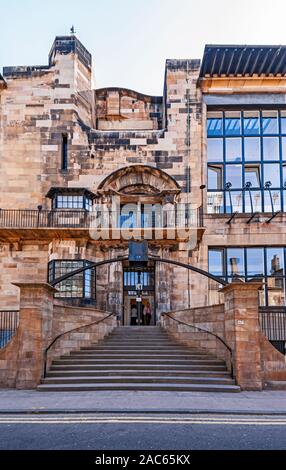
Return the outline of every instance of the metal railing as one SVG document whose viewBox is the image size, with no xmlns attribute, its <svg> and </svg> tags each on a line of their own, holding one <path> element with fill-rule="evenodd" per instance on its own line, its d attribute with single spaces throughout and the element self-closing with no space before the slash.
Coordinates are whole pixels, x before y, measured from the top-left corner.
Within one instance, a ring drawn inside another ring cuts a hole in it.
<svg viewBox="0 0 286 470">
<path fill-rule="evenodd" d="M 147 218 L 145 220 L 137 218 L 137 214 L 128 221 L 128 216 L 110 211 L 103 212 L 97 211 L 88 211 L 83 209 L 65 210 L 53 209 L 55 210 L 5 209 L 0 209 L 0 228 L 10 229 L 9 228 L 25 229 L 40 228 L 83 228 L 87 229 L 99 227 L 116 228 L 125 228 L 129 226 L 131 220 L 131 228 L 141 228 L 190 227 L 203 227 L 203 212 L 201 207 L 186 210 L 180 209 L 168 210 L 164 211 L 162 216 Z"/>
<path fill-rule="evenodd" d="M 96 325 L 102 322 L 115 315 L 114 313 L 109 313 L 108 315 L 98 320 L 92 322 L 88 324 L 82 325 L 80 326 L 64 332 L 55 337 L 45 350 L 44 353 L 44 359 L 43 376 L 45 379 L 47 372 L 47 367 L 48 353 L 49 351 L 56 342 L 65 335 L 66 335 L 73 332 L 78 331 L 84 328 L 91 326 Z"/>
<path fill-rule="evenodd" d="M 217 340 L 219 341 L 219 342 L 224 348 L 228 352 L 230 360 L 230 370 L 231 378 L 234 378 L 233 356 L 232 350 L 228 344 L 220 337 L 214 333 L 208 330 L 202 328 L 195 325 L 184 322 L 175 318 L 170 314 L 164 312 L 163 316 L 166 316 L 173 321 L 188 327 L 193 330 L 211 335 L 213 337 Z"/>
<path fill-rule="evenodd" d="M 271 341 L 286 341 L 286 307 L 280 306 L 282 307 L 277 306 L 273 307 L 259 307 L 259 317 L 261 329 L 265 336 Z"/>
<path fill-rule="evenodd" d="M 2 310 L 4 311 L 0 311 L 0 349 L 4 347 L 12 338 L 15 334 L 19 324 L 19 311 L 17 310 Z"/>
</svg>

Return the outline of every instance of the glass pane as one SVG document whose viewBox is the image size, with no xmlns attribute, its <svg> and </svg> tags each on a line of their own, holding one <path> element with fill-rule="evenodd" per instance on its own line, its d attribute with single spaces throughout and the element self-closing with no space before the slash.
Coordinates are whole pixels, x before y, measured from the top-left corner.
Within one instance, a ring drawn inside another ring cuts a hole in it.
<svg viewBox="0 0 286 470">
<path fill-rule="evenodd" d="M 284 188 L 286 188 L 286 164 L 283 164 L 282 169 L 282 183 Z"/>
<path fill-rule="evenodd" d="M 268 137 L 264 138 L 263 139 L 263 159 L 266 160 L 279 160 L 279 138 L 273 137 Z"/>
<path fill-rule="evenodd" d="M 268 305 L 271 306 L 280 306 L 285 305 L 285 281 L 283 278 L 281 279 L 273 277 L 269 277 L 271 278 L 267 278 L 267 293 Z"/>
<path fill-rule="evenodd" d="M 246 166 L 245 169 L 245 184 L 249 182 L 250 182 L 253 188 L 262 186 L 261 185 L 260 168 L 260 166 L 255 166 L 249 167 L 251 166 Z"/>
<path fill-rule="evenodd" d="M 245 212 L 252 212 L 252 208 L 254 212 L 261 212 L 262 210 L 262 201 L 261 192 L 259 191 L 252 191 L 251 189 L 251 195 L 253 208 L 251 205 L 250 196 L 248 191 L 245 192 Z"/>
<path fill-rule="evenodd" d="M 210 136 L 221 136 L 223 133 L 223 125 L 222 112 L 209 112 L 207 116 L 207 135 Z"/>
<path fill-rule="evenodd" d="M 223 276 L 223 251 L 224 250 L 221 249 L 217 250 L 209 250 L 209 258 L 208 256 L 209 262 L 209 272 L 214 275 L 219 276 Z"/>
<path fill-rule="evenodd" d="M 263 248 L 247 248 L 246 252 L 247 258 L 247 276 L 261 275 L 262 278 L 264 275 L 264 252 Z"/>
<path fill-rule="evenodd" d="M 231 135 L 240 135 L 241 133 L 241 113 L 236 111 L 234 112 L 226 112 L 225 115 L 225 134 L 230 136 Z"/>
<path fill-rule="evenodd" d="M 280 116 L 281 116 L 280 120 L 281 128 L 281 132 L 282 134 L 286 134 L 286 111 L 281 111 Z"/>
<path fill-rule="evenodd" d="M 241 161 L 242 157 L 242 139 L 240 138 L 228 138 L 224 140 L 226 141 L 226 160 L 229 161 L 237 161 L 235 162 Z"/>
<path fill-rule="evenodd" d="M 218 166 L 209 166 L 208 169 L 208 189 L 222 189 L 223 186 L 222 167 Z"/>
<path fill-rule="evenodd" d="M 234 212 L 238 212 L 242 213 L 243 211 L 243 193 L 240 191 L 231 191 L 230 194 L 227 190 L 226 195 L 226 212 L 229 213 Z M 231 204 L 232 202 L 232 206 L 231 208 Z"/>
<path fill-rule="evenodd" d="M 262 114 L 262 128 L 263 134 L 277 134 L 278 132 L 278 126 L 277 111 L 263 111 Z"/>
<path fill-rule="evenodd" d="M 282 137 L 281 139 L 282 141 L 282 160 L 286 161 L 286 137 Z"/>
<path fill-rule="evenodd" d="M 280 195 L 280 191 L 276 190 L 272 190 L 271 193 L 273 206 L 273 210 L 272 208 L 271 199 L 269 192 L 270 191 L 265 191 L 264 194 L 264 211 L 267 212 L 272 212 L 272 210 L 276 211 L 281 210 L 281 204 Z"/>
<path fill-rule="evenodd" d="M 264 184 L 268 181 L 272 183 L 272 187 L 280 188 L 280 168 L 279 164 L 264 164 Z"/>
<path fill-rule="evenodd" d="M 207 213 L 210 214 L 219 214 L 224 212 L 223 192 L 208 192 L 207 197 Z"/>
<path fill-rule="evenodd" d="M 231 183 L 233 188 L 241 188 L 242 186 L 242 166 L 240 165 L 226 165 L 226 183 L 230 182 Z"/>
<path fill-rule="evenodd" d="M 244 271 L 244 250 L 240 248 L 230 248 L 228 249 L 227 250 L 227 265 L 228 275 L 234 277 L 240 276 L 244 276 L 245 272 Z"/>
<path fill-rule="evenodd" d="M 259 111 L 245 111 L 244 114 L 244 135 L 258 135 L 260 132 L 260 120 Z"/>
<path fill-rule="evenodd" d="M 261 158 L 260 138 L 250 137 L 248 137 L 244 139 L 244 150 L 245 160 L 248 161 L 253 161 L 260 160 Z"/>
<path fill-rule="evenodd" d="M 284 252 L 283 248 L 272 248 L 272 247 L 266 249 L 267 267 L 267 275 L 284 275 Z"/>
<path fill-rule="evenodd" d="M 208 139 L 207 144 L 207 155 L 208 161 L 223 161 L 223 139 Z"/>
</svg>

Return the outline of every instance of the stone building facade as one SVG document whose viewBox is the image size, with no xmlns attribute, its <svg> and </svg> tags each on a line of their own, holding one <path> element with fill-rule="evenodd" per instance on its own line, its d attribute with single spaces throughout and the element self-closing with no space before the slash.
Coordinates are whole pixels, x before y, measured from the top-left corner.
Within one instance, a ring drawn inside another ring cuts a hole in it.
<svg viewBox="0 0 286 470">
<path fill-rule="evenodd" d="M 259 296 L 261 307 L 278 307 L 283 311 L 285 304 L 285 272 L 286 238 L 285 220 L 286 192 L 286 49 L 271 47 L 206 46 L 203 60 L 166 60 L 163 96 L 149 96 L 123 88 L 92 89 L 92 59 L 90 54 L 74 35 L 55 38 L 47 66 L 5 67 L 0 78 L 0 153 L 1 157 L 0 228 L 0 309 L 19 308 L 19 292 L 14 282 L 46 282 L 89 263 L 117 257 L 127 253 L 128 241 L 119 230 L 127 225 L 135 238 L 145 229 L 150 255 L 148 265 L 139 273 L 126 262 L 118 262 L 89 271 L 61 283 L 57 295 L 72 304 L 95 305 L 100 309 L 116 312 L 124 325 L 131 324 L 131 309 L 136 306 L 136 284 L 142 284 L 143 303 L 150 303 L 153 324 L 158 321 L 162 312 L 211 305 L 222 301 L 217 283 L 195 272 L 171 265 L 152 261 L 152 256 L 190 264 L 227 281 L 256 279 L 262 282 Z M 98 238 L 94 219 L 107 207 L 112 220 L 115 199 L 121 208 L 127 204 L 137 207 L 115 215 L 114 236 Z M 166 213 L 159 215 L 162 225 L 154 223 L 157 208 L 163 206 Z M 170 235 L 165 232 L 168 226 L 176 230 Z M 285 348 L 285 341 L 280 338 L 279 348 Z"/>
</svg>

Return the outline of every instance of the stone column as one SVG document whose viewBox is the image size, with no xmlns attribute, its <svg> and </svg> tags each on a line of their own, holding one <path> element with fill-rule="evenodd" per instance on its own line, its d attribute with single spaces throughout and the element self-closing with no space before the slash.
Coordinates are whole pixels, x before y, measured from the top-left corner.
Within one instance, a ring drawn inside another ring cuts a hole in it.
<svg viewBox="0 0 286 470">
<path fill-rule="evenodd" d="M 258 290 L 261 286 L 261 283 L 253 282 L 248 283 L 238 282 L 233 283 L 221 289 L 224 294 L 225 304 L 225 339 L 227 344 L 233 349 L 234 371 L 237 382 L 243 390 L 262 390 L 263 387 L 262 380 L 260 349 L 260 345 L 259 341 L 260 331 L 258 307 Z"/>
<path fill-rule="evenodd" d="M 28 389 L 35 388 L 40 382 L 42 374 L 43 364 L 43 354 L 45 349 L 51 341 L 52 337 L 53 301 L 53 295 L 57 290 L 47 283 L 13 283 L 20 288 L 20 310 L 19 333 L 19 342 L 16 383 L 16 388 L 21 389 Z"/>
</svg>

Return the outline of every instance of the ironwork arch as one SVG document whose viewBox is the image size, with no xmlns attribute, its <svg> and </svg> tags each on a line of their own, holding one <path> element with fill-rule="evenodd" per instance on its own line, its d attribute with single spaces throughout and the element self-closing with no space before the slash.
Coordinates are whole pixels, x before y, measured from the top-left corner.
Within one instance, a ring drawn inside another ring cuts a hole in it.
<svg viewBox="0 0 286 470">
<path fill-rule="evenodd" d="M 75 275 L 94 268 L 108 264 L 124 261 L 128 260 L 128 256 L 121 257 L 113 258 L 105 260 L 98 262 L 91 263 L 87 266 L 80 268 L 57 278 L 49 284 L 53 285 L 51 286 L 55 286 L 59 283 Z M 225 285 L 229 285 L 226 281 L 219 277 L 213 275 L 209 272 L 188 264 L 163 258 L 150 258 L 151 261 L 166 263 L 185 268 L 195 272 L 211 279 L 220 284 Z"/>
</svg>

